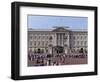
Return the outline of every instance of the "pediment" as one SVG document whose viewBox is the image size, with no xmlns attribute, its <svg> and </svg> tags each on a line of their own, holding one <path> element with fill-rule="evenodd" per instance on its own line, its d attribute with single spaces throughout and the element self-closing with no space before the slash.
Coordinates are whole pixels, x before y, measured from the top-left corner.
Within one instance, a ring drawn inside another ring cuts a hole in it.
<svg viewBox="0 0 100 82">
<path fill-rule="evenodd" d="M 52 31 L 59 32 L 64 32 L 68 31 L 68 30 L 62 27 L 59 27 L 55 29 Z"/>
</svg>

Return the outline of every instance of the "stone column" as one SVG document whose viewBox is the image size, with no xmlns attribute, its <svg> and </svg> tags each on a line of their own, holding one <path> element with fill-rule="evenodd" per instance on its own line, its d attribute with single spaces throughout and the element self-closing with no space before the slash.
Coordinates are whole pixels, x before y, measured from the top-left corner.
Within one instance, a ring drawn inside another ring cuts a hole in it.
<svg viewBox="0 0 100 82">
<path fill-rule="evenodd" d="M 64 35 L 62 33 L 62 46 L 64 46 L 63 43 L 64 39 L 63 41 L 64 38 Z"/>
<path fill-rule="evenodd" d="M 62 46 L 62 34 L 60 32 L 60 39 L 59 37 L 60 42 L 60 46 Z"/>
<path fill-rule="evenodd" d="M 61 34 L 61 47 L 62 45 L 62 32 Z"/>
<path fill-rule="evenodd" d="M 66 45 L 64 45 L 64 49 L 66 54 L 68 53 L 68 46 Z"/>
<path fill-rule="evenodd" d="M 52 54 L 52 47 L 49 48 L 49 53 Z"/>
<path fill-rule="evenodd" d="M 65 47 L 65 52 L 67 55 L 67 47 Z"/>
<path fill-rule="evenodd" d="M 52 47 L 53 47 L 52 43 L 52 39 L 50 39 L 49 49 L 49 53 L 52 54 Z M 51 38 L 52 38 L 52 37 L 51 36 Z"/>
<path fill-rule="evenodd" d="M 56 35 L 56 47 L 58 44 L 58 32 Z"/>
<path fill-rule="evenodd" d="M 60 41 L 59 40 L 59 32 L 58 35 L 58 46 Z"/>
</svg>

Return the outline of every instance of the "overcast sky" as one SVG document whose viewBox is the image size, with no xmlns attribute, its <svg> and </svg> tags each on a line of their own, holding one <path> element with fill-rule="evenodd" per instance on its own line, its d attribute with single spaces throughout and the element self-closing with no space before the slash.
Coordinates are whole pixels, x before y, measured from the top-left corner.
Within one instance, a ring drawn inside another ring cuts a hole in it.
<svg viewBox="0 0 100 82">
<path fill-rule="evenodd" d="M 27 24 L 28 22 L 27 26 L 28 24 L 28 28 L 41 29 L 49 29 L 55 26 L 67 26 L 71 28 L 72 29 L 87 29 L 88 25 L 88 18 L 86 17 L 82 17 L 68 16 L 50 16 L 36 15 L 28 15 L 27 19 L 28 17 L 27 21 L 28 20 Z"/>
</svg>

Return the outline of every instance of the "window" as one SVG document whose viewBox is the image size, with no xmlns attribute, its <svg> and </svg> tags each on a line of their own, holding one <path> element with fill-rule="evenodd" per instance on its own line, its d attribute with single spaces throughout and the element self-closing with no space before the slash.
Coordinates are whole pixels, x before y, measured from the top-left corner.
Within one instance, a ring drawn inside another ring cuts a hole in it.
<svg viewBox="0 0 100 82">
<path fill-rule="evenodd" d="M 85 47 L 87 45 L 87 41 L 85 41 L 84 43 Z"/>
<path fill-rule="evenodd" d="M 48 40 L 46 43 L 48 44 Z"/>
<path fill-rule="evenodd" d="M 85 39 L 88 37 L 84 36 L 84 40 Z"/>
<path fill-rule="evenodd" d="M 77 39 L 79 39 L 79 36 L 77 36 Z"/>
<path fill-rule="evenodd" d="M 32 36 L 32 39 L 34 39 L 34 36 Z"/>
<path fill-rule="evenodd" d="M 75 39 L 75 36 L 73 36 L 73 39 Z"/>
<path fill-rule="evenodd" d="M 46 36 L 43 36 L 43 40 L 44 38 Z"/>
<path fill-rule="evenodd" d="M 36 41 L 34 41 L 34 46 L 36 46 Z"/>
<path fill-rule="evenodd" d="M 42 46 L 44 46 L 44 41 L 42 41 Z"/>
<path fill-rule="evenodd" d="M 47 35 L 47 40 L 49 38 Z"/>
<path fill-rule="evenodd" d="M 30 41 L 30 45 L 32 45 L 32 41 Z"/>
<path fill-rule="evenodd" d="M 83 38 L 81 35 L 81 40 Z"/>
<path fill-rule="evenodd" d="M 38 39 L 40 39 L 40 36 L 38 36 Z"/>
<path fill-rule="evenodd" d="M 34 39 L 36 39 L 36 35 L 35 34 Z"/>
<path fill-rule="evenodd" d="M 30 36 L 30 40 L 32 40 L 32 36 Z"/>
<path fill-rule="evenodd" d="M 79 45 L 79 41 L 77 41 L 77 45 Z"/>
<path fill-rule="evenodd" d="M 70 36 L 70 39 L 72 39 L 72 36 Z"/>
<path fill-rule="evenodd" d="M 40 46 L 40 42 L 38 40 L 37 45 Z"/>
<path fill-rule="evenodd" d="M 46 47 L 48 44 L 48 40 L 46 43 Z"/>
<path fill-rule="evenodd" d="M 75 41 L 73 41 L 73 45 L 75 45 Z"/>
<path fill-rule="evenodd" d="M 83 45 L 83 41 L 81 41 L 81 45 Z"/>
</svg>

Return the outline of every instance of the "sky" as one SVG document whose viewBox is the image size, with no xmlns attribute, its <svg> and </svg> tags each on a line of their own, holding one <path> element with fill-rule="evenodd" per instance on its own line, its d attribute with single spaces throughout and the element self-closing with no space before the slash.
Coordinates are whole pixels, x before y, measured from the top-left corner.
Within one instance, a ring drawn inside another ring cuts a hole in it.
<svg viewBox="0 0 100 82">
<path fill-rule="evenodd" d="M 67 26 L 72 29 L 87 29 L 88 25 L 88 18 L 86 17 L 82 17 L 68 16 L 52 16 L 44 15 L 46 16 L 40 15 L 28 15 L 27 20 L 28 20 L 27 24 L 28 22 L 27 26 L 28 24 L 28 28 L 39 29 L 49 29 L 55 26 Z"/>
</svg>

